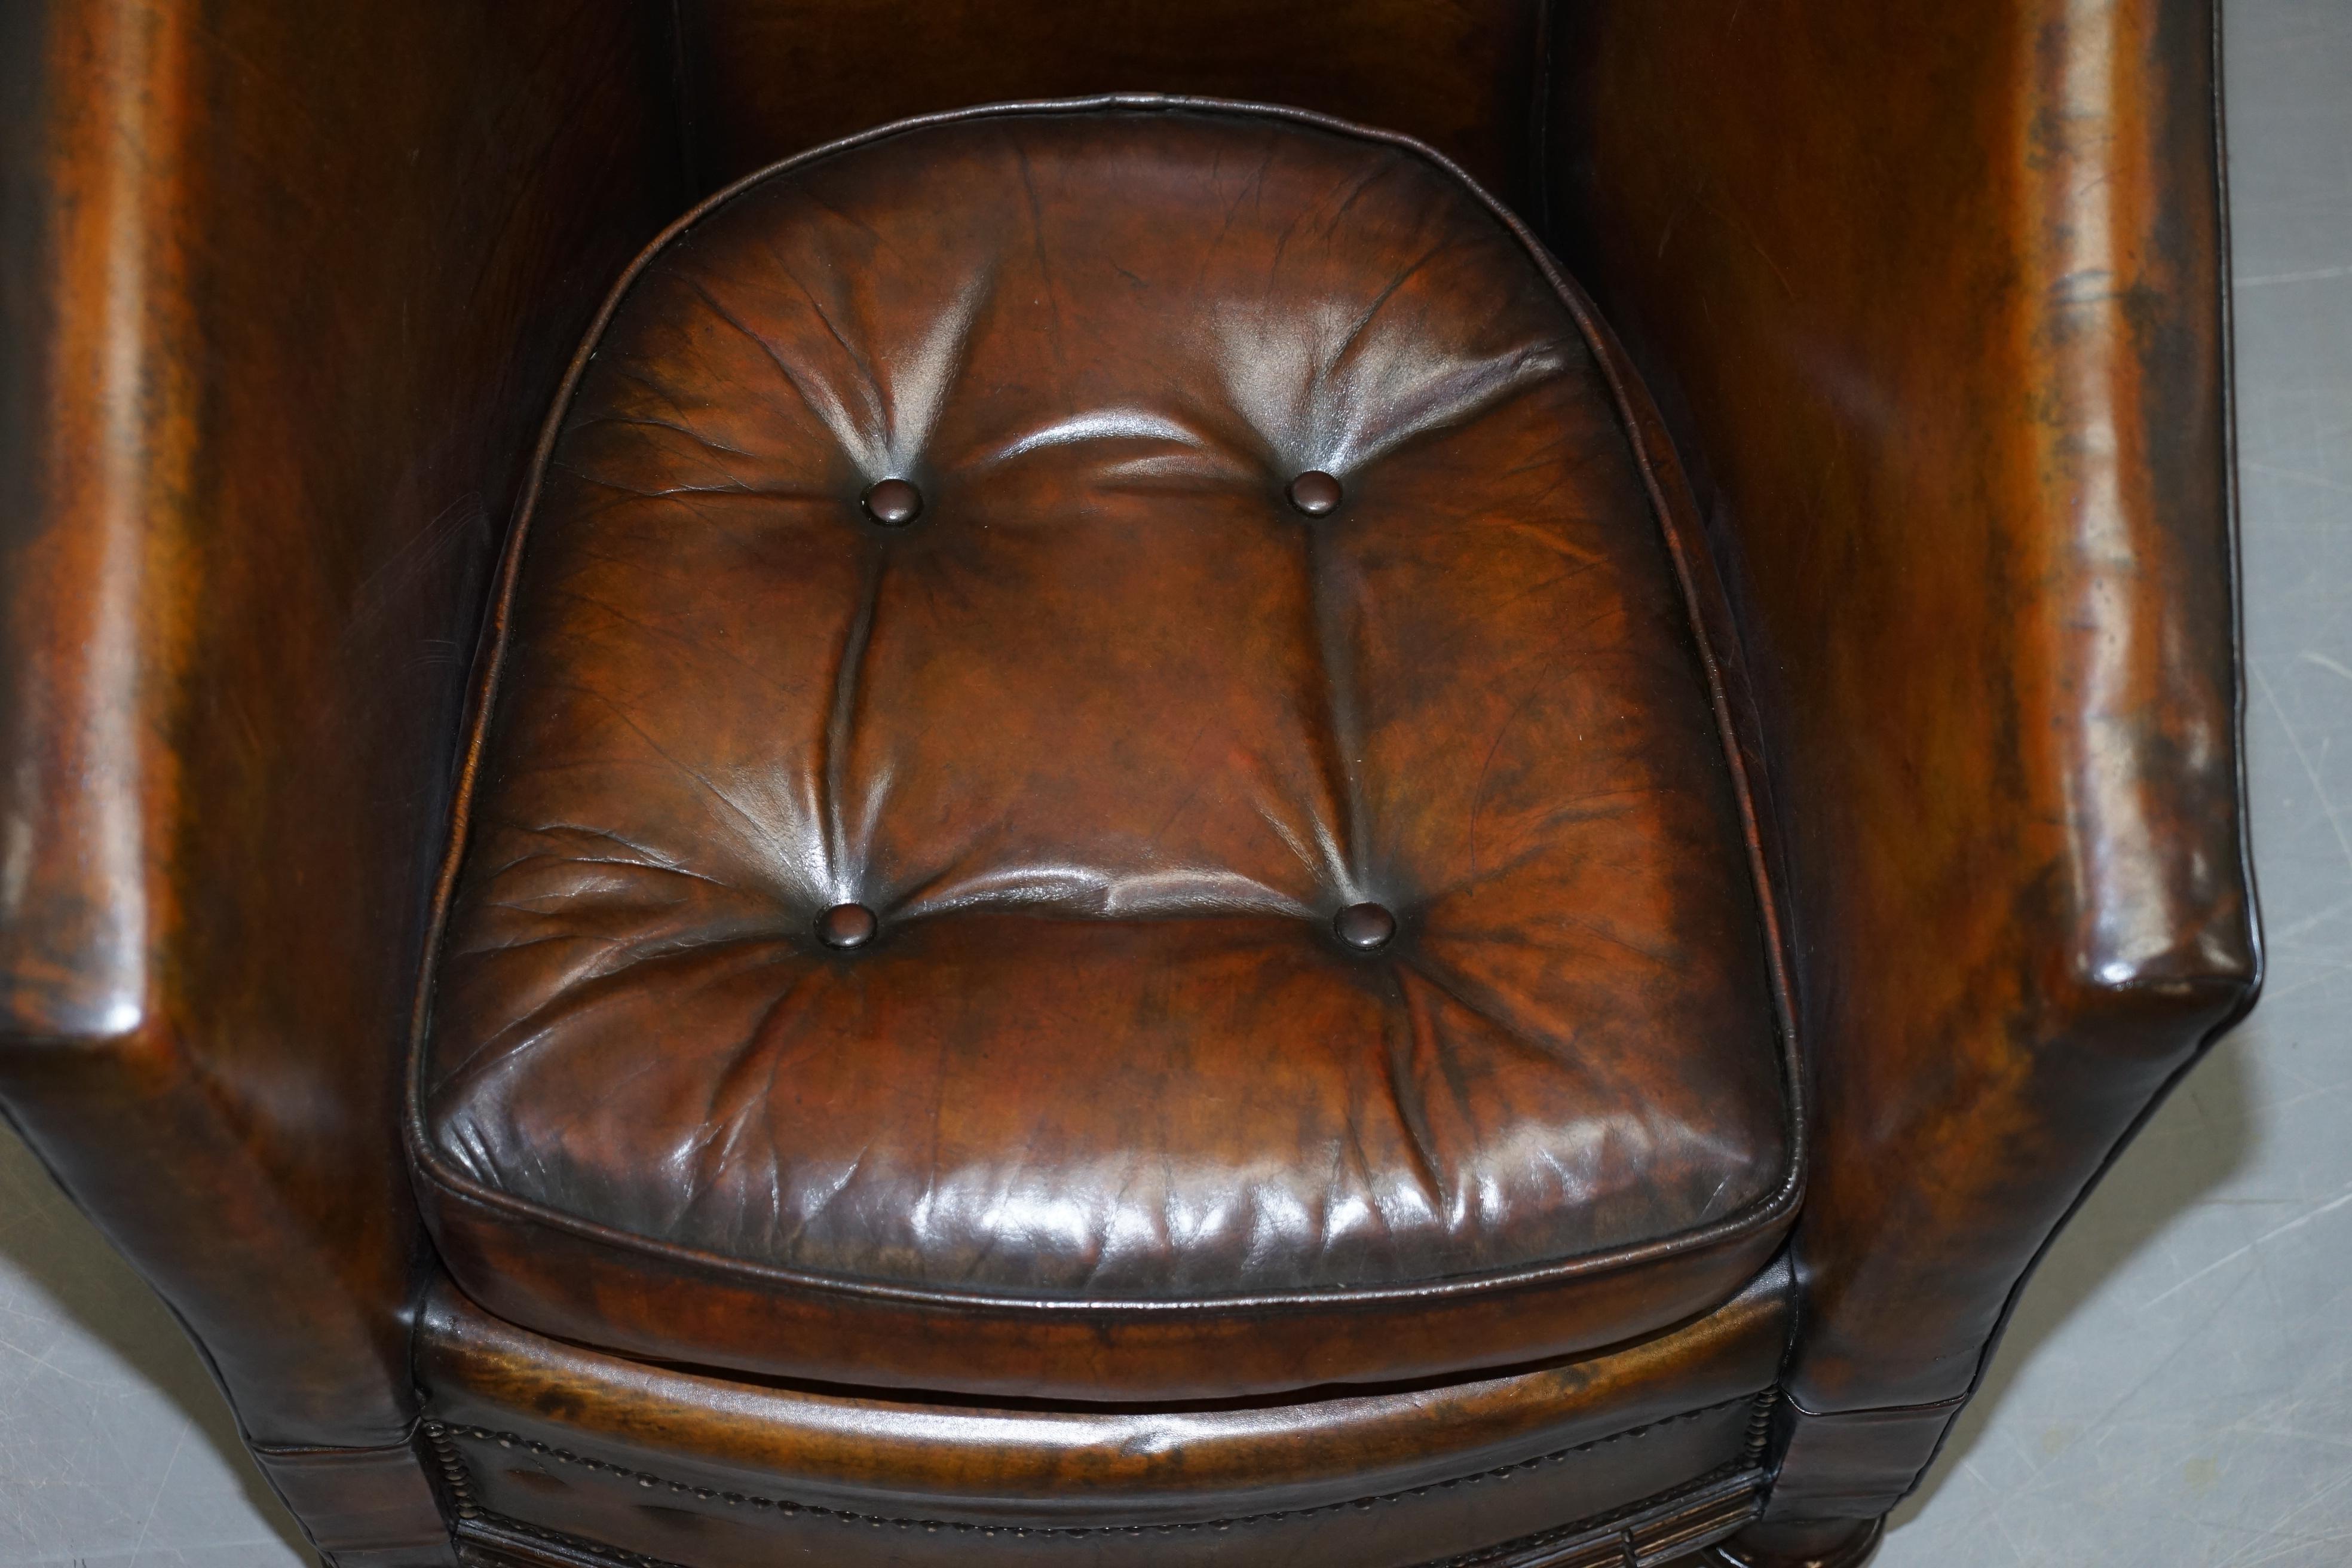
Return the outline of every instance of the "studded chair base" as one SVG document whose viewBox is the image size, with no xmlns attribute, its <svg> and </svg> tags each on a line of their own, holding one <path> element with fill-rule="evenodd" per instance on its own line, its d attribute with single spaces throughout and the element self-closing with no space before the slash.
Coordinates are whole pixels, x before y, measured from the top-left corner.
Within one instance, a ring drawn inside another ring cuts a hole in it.
<svg viewBox="0 0 2352 1568">
<path fill-rule="evenodd" d="M 1753 1518 L 1767 1483 L 1762 1470 L 1734 1470 L 1601 1516 L 1474 1552 L 1447 1553 L 1410 1568 L 1702 1568 L 1717 1559 L 1706 1549 Z M 562 1532 L 484 1514 L 459 1526 L 458 1558 L 471 1568 L 699 1568 L 635 1552 L 612 1551 Z M 1048 1545 L 1046 1555 L 1033 1557 L 1034 1531 L 971 1532 L 943 1562 L 982 1562 L 1001 1538 L 1007 1561 L 1103 1563 L 1155 1561 L 1149 1544 L 1171 1533 L 1150 1526 L 1118 1531 L 1093 1553 Z M 826 1559 L 844 1567 L 929 1561 L 893 1543 L 895 1538 L 938 1533 L 915 1521 L 891 1521 L 859 1531 Z M 1213 1561 L 1243 1564 L 1276 1547 L 1274 1541 L 1254 1537 L 1248 1521 L 1226 1527 Z M 1858 1568 L 1864 1557 L 1821 1560 L 1817 1568 Z"/>
<path fill-rule="evenodd" d="M 1253 1568 L 1269 1559 L 1305 1568 L 1396 1568 L 1541 1545 L 1581 1552 L 1629 1531 L 1652 1548 L 1727 1532 L 1752 1519 L 1772 1401 L 1769 1385 L 1788 1331 L 1789 1275 L 1776 1268 L 1725 1308 L 1636 1346 L 1543 1367 L 1412 1390 L 1328 1391 L 1311 1398 L 1160 1410 L 886 1399 L 836 1389 L 751 1385 L 562 1343 L 493 1318 L 445 1285 L 426 1304 L 417 1371 L 431 1404 L 425 1440 L 466 1538 L 506 1548 L 601 1549 L 625 1561 L 749 1568 L 803 1552 L 840 1568 L 1117 1563 L 1122 1568 Z"/>
</svg>

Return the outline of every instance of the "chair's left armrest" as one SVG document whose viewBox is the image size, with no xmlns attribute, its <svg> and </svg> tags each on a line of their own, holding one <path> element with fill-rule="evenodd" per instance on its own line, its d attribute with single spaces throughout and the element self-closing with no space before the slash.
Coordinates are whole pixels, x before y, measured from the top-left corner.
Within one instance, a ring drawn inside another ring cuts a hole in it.
<svg viewBox="0 0 2352 1568">
<path fill-rule="evenodd" d="M 357 1447 L 404 1441 L 413 1412 L 406 1329 L 425 1250 L 409 1193 L 395 1112 L 405 1025 L 467 672 L 491 558 L 537 426 L 576 336 L 629 253 L 683 203 L 663 7 L 547 0 L 475 5 L 420 0 L 26 0 L 0 10 L 0 1107 L 101 1230 L 141 1268 L 199 1341 L 257 1446 Z"/>
</svg>

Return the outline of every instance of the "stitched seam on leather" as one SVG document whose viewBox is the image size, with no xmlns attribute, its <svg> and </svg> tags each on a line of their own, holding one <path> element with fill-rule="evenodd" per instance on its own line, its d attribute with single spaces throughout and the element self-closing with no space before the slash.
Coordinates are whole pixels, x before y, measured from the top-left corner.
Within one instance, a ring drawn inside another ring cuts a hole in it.
<svg viewBox="0 0 2352 1568">
<path fill-rule="evenodd" d="M 1096 1312 L 1366 1304 L 1471 1293 L 1600 1273 L 1728 1247 L 1790 1221 L 1803 1188 L 1809 1131 L 1782 922 L 1760 847 L 1753 795 L 1730 717 L 1723 672 L 1702 620 L 1677 516 L 1661 482 L 1614 340 L 1601 329 L 1586 299 L 1518 217 L 1448 157 L 1412 138 L 1304 110 L 1191 96 L 1116 93 L 1066 100 L 1013 101 L 914 117 L 804 151 L 743 177 L 710 195 L 664 229 L 626 268 L 580 344 L 541 434 L 501 562 L 484 640 L 411 1023 L 404 1125 L 415 1175 L 455 1196 L 564 1229 L 613 1247 L 689 1261 L 698 1268 L 788 1283 L 810 1290 L 940 1304 L 1055 1309 L 1076 1304 Z M 1384 1290 L 1277 1293 L 1181 1302 L 1064 1302 L 938 1292 L 807 1274 L 637 1236 L 480 1184 L 446 1164 L 424 1123 L 422 1086 L 428 1026 L 447 924 L 471 832 L 473 797 L 504 666 L 515 596 L 544 477 L 590 362 L 625 300 L 643 277 L 692 227 L 773 177 L 861 147 L 943 124 L 1038 115 L 1123 112 L 1189 112 L 1299 124 L 1364 142 L 1397 148 L 1427 161 L 1505 229 L 1556 295 L 1602 375 L 1673 565 L 1689 636 L 1698 650 L 1720 744 L 1746 830 L 1749 876 L 1765 931 L 1774 1007 L 1782 1037 L 1783 1109 L 1789 1141 L 1785 1171 L 1775 1189 L 1715 1222 L 1643 1242 L 1494 1275 L 1413 1282 Z"/>
<path fill-rule="evenodd" d="M 1695 1517 L 1703 1522 L 1700 1531 L 1685 1534 L 1677 1543 L 1677 1556 L 1724 1538 L 1756 1515 L 1764 1489 L 1764 1476 L 1751 1467 L 1728 1466 L 1712 1471 L 1682 1487 L 1565 1524 L 1419 1564 L 1417 1568 L 1503 1568 L 1532 1552 L 1550 1553 L 1564 1546 L 1613 1549 L 1621 1563 L 1641 1554 L 1640 1530 L 1679 1526 L 1686 1532 Z M 686 1568 L 668 1560 L 612 1546 L 488 1510 L 475 1511 L 476 1530 L 493 1538 L 474 1543 L 507 1554 L 494 1536 L 499 1531 L 593 1562 L 619 1562 L 632 1568 Z M 1109 1526 L 1105 1532 L 1128 1540 L 1172 1533 L 1171 1527 L 1157 1525 Z M 1040 1532 L 1013 1527 L 972 1527 L 956 1532 L 1024 1537 Z M 917 1528 L 912 1521 L 869 1521 L 873 1527 Z M 1725 1517 L 1726 1503 L 1745 1504 L 1742 1512 Z M 845 1526 L 860 1521 L 844 1517 Z"/>
<path fill-rule="evenodd" d="M 1515 1479 L 1521 1474 L 1609 1446 L 1690 1423 L 1739 1405 L 1753 1405 L 1771 1395 L 1770 1390 L 1720 1402 L 1513 1463 L 1423 1485 L 1313 1506 L 1152 1525 L 988 1526 L 968 1521 L 877 1515 L 690 1485 L 664 1479 L 648 1471 L 613 1466 L 518 1434 L 477 1426 L 427 1422 L 425 1428 L 437 1454 L 454 1456 L 461 1471 L 465 1461 L 453 1441 L 457 1437 L 497 1444 L 637 1483 L 641 1489 L 687 1495 L 703 1502 L 723 1499 L 729 1505 L 837 1519 L 851 1523 L 976 1532 L 983 1530 L 1031 1536 L 1079 1539 L 1129 1534 L 1139 1530 L 1163 1533 L 1196 1532 L 1305 1518 L 1392 1503 L 1433 1491 Z M 462 1496 L 471 1496 L 470 1479 L 451 1478 Z M 1726 1469 L 1745 1468 L 1745 1458 Z"/>
<path fill-rule="evenodd" d="M 452 1176 L 437 1167 L 420 1167 L 423 1178 L 455 1200 L 505 1213 L 499 1217 L 516 1223 L 545 1225 L 616 1249 L 652 1254 L 682 1266 L 824 1294 L 876 1300 L 913 1306 L 1006 1312 L 1044 1311 L 1069 1317 L 1259 1311 L 1270 1308 L 1298 1310 L 1410 1306 L 1570 1280 L 1664 1263 L 1699 1260 L 1763 1237 L 1780 1242 L 1771 1224 L 1748 1220 L 1725 1234 L 1683 1233 L 1623 1251 L 1591 1255 L 1506 1273 L 1414 1282 L 1382 1289 L 1169 1300 L 1093 1300 L 963 1294 L 860 1279 L 819 1275 L 706 1252 L 658 1238 L 641 1237 Z"/>
</svg>

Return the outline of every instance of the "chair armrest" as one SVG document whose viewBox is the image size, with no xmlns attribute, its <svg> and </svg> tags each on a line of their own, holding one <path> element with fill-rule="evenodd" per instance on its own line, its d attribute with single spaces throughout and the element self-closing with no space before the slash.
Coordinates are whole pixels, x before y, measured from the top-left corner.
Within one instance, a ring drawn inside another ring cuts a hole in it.
<svg viewBox="0 0 2352 1568">
<path fill-rule="evenodd" d="M 660 9 L 569 0 L 319 5 L 310 0 L 35 0 L 0 19 L 0 1104 L 72 1195 L 191 1327 L 259 1446 L 371 1446 L 402 1440 L 412 1414 L 406 1327 L 425 1254 L 400 1150 L 396 1088 L 429 882 L 488 565 L 533 435 L 573 342 L 626 256 L 683 202 Z"/>
<path fill-rule="evenodd" d="M 1549 117 L 1555 237 L 1650 377 L 1683 447 L 1735 605 L 1764 735 L 1800 959 L 1801 1017 L 1818 1095 L 1818 1142 L 1795 1253 L 1804 1289 L 1777 1515 L 1868 1518 L 1911 1488 L 1979 1375 L 2011 1304 L 2041 1249 L 2170 1082 L 2254 997 L 2260 961 L 2244 838 L 2213 24 L 2209 0 L 2000 0 L 1965 7 L 1927 0 L 1589 0 L 1564 9 Z"/>
</svg>

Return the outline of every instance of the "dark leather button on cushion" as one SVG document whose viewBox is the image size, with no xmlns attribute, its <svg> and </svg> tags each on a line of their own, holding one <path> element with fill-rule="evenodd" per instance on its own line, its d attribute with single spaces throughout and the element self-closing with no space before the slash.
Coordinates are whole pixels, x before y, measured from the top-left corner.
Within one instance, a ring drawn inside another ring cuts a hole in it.
<svg viewBox="0 0 2352 1568">
<path fill-rule="evenodd" d="M 900 132 L 778 172 L 699 218 L 631 285 L 576 393 L 527 528 L 420 1072 L 426 1197 L 448 1266 L 484 1305 L 541 1331 L 665 1359 L 846 1382 L 1107 1398 L 1199 1396 L 1515 1363 L 1642 1335 L 1727 1298 L 1778 1245 L 1796 1161 L 1758 903 L 1734 782 L 1674 563 L 1595 352 L 1527 245 L 1444 169 L 1398 145 L 1245 113 L 1101 110 L 974 118 Z M 955 524 L 890 536 L 841 525 L 840 496 L 917 463 L 955 499 Z M 1370 964 L 1334 940 L 1328 911 L 1360 887 L 1412 905 L 1415 937 Z M 1347 473 L 1347 528 L 1309 528 L 1265 500 L 1267 471 Z M 845 887 L 892 913 L 890 940 L 840 963 L 817 933 Z"/>
<path fill-rule="evenodd" d="M 1347 906 L 1335 917 L 1334 928 L 1339 939 L 1351 948 L 1365 951 L 1376 950 L 1384 946 L 1395 934 L 1396 921 L 1391 912 L 1379 904 L 1367 902 Z"/>
<path fill-rule="evenodd" d="M 876 522 L 893 527 L 902 526 L 914 521 L 922 510 L 922 498 L 919 489 L 911 482 L 899 479 L 890 478 L 880 480 L 867 489 L 861 502 L 868 514 Z"/>
<path fill-rule="evenodd" d="M 1288 488 L 1288 498 L 1295 508 L 1305 515 L 1320 517 L 1333 510 L 1342 498 L 1342 487 L 1333 476 L 1318 470 L 1311 470 L 1297 477 Z"/>
<path fill-rule="evenodd" d="M 827 910 L 819 919 L 818 931 L 821 941 L 827 946 L 837 949 L 849 949 L 864 945 L 873 935 L 877 928 L 876 917 L 871 910 L 857 903 L 843 903 Z"/>
</svg>

